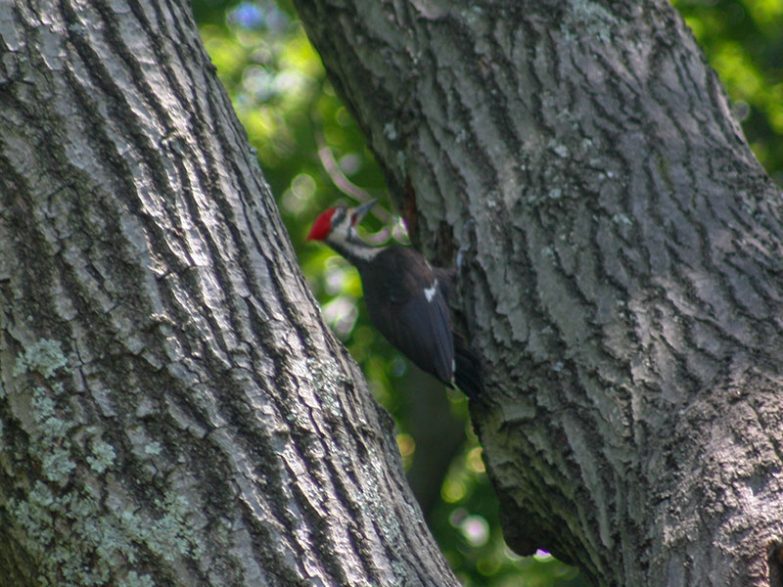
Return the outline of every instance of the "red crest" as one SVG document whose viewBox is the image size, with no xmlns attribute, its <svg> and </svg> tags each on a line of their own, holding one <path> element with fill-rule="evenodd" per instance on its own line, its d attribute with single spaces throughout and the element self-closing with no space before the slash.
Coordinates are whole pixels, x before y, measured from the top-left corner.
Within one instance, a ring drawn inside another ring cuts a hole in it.
<svg viewBox="0 0 783 587">
<path fill-rule="evenodd" d="M 313 224 L 309 233 L 308 232 L 307 240 L 323 240 L 328 236 L 332 229 L 331 220 L 337 208 L 329 208 L 323 212 L 318 216 Z"/>
</svg>

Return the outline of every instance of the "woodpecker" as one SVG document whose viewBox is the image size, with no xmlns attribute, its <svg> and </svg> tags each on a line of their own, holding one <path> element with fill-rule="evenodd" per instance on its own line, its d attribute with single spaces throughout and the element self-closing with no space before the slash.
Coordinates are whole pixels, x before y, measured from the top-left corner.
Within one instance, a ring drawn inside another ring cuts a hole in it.
<svg viewBox="0 0 783 587">
<path fill-rule="evenodd" d="M 399 246 L 375 247 L 361 240 L 354 229 L 374 204 L 373 200 L 355 208 L 339 206 L 327 209 L 316 218 L 307 237 L 307 241 L 323 241 L 357 268 L 362 282 L 365 302 L 371 322 L 389 342 L 420 368 L 451 387 L 457 387 L 474 400 L 480 395 L 482 387 L 479 362 L 462 337 L 454 332 L 447 299 L 456 271 L 432 267 L 419 252 L 410 247 Z"/>
</svg>

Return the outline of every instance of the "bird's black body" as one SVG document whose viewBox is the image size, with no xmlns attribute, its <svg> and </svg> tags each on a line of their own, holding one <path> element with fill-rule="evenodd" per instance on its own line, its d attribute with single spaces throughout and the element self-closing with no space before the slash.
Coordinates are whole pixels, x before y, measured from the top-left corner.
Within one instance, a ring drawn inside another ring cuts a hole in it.
<svg viewBox="0 0 783 587">
<path fill-rule="evenodd" d="M 370 319 L 374 325 L 392 344 L 421 369 L 433 375 L 447 385 L 455 385 L 469 396 L 475 398 L 480 394 L 482 386 L 479 363 L 462 338 L 453 332 L 447 297 L 455 272 L 432 267 L 417 250 L 408 247 L 392 246 L 381 248 L 371 247 L 357 238 L 352 227 L 362 216 L 354 211 L 338 208 L 326 212 L 327 227 L 320 216 L 310 233 L 310 239 L 323 240 L 358 268 L 362 281 L 365 301 Z"/>
<path fill-rule="evenodd" d="M 450 383 L 454 369 L 454 349 L 448 305 L 432 269 L 419 253 L 413 249 L 399 246 L 392 246 L 381 250 L 370 262 L 361 262 L 357 265 L 362 281 L 365 301 L 370 319 L 378 330 L 397 348 L 419 367 L 435 376 L 443 382 Z"/>
</svg>

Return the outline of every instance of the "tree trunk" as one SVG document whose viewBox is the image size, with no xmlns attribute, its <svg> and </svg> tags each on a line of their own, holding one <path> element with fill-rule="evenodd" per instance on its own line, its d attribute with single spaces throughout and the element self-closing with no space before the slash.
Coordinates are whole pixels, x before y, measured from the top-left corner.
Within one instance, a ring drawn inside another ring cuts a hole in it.
<svg viewBox="0 0 783 587">
<path fill-rule="evenodd" d="M 471 244 L 460 285 L 467 330 L 483 360 L 488 392 L 471 410 L 500 501 L 507 542 L 521 554 L 542 547 L 577 565 L 600 585 L 782 585 L 779 546 L 783 533 L 783 264 L 781 195 L 754 158 L 731 115 L 723 90 L 676 12 L 663 0 L 636 2 L 527 1 L 470 3 L 469 7 L 436 0 L 393 2 L 298 0 L 298 9 L 333 81 L 360 121 L 423 250 L 435 261 L 447 264 L 459 244 Z"/>
<path fill-rule="evenodd" d="M 201 44 L 187 2 L 0 2 L 0 489 L 0 585 L 358 585 L 456 585 L 456 581 L 433 542 L 405 482 L 389 419 L 372 400 L 358 369 L 324 325 L 301 274 L 267 186 Z"/>
</svg>

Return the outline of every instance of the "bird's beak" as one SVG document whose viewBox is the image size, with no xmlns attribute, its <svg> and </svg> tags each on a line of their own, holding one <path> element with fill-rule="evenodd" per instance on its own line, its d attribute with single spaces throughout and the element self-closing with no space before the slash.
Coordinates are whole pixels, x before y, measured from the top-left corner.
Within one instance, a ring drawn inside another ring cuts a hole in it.
<svg viewBox="0 0 783 587">
<path fill-rule="evenodd" d="M 351 219 L 354 226 L 361 222 L 364 216 L 370 211 L 377 201 L 377 199 L 372 199 L 367 202 L 355 208 L 352 215 Z"/>
</svg>

